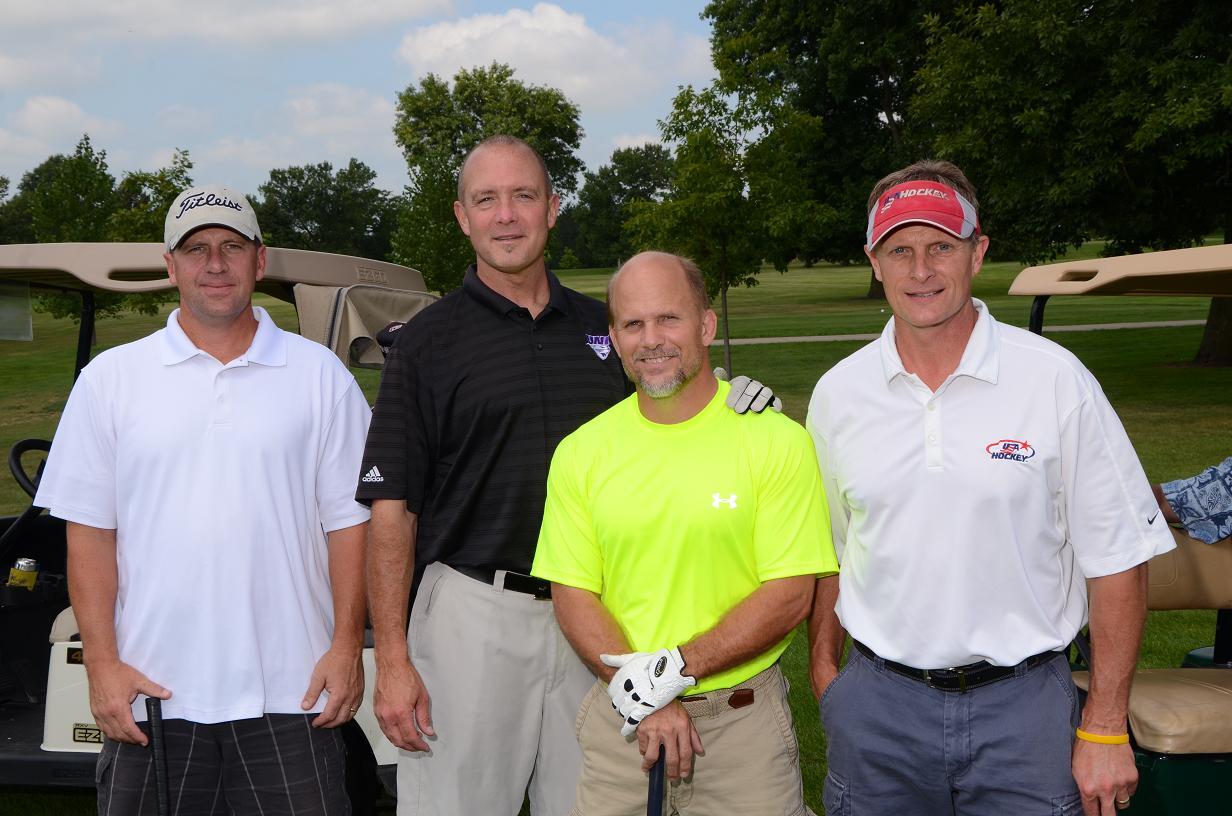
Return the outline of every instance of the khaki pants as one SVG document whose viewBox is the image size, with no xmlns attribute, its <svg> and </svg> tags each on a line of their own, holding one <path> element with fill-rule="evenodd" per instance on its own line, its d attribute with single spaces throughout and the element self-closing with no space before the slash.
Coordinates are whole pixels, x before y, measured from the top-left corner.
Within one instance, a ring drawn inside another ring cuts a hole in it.
<svg viewBox="0 0 1232 816">
<path fill-rule="evenodd" d="M 435 562 L 428 566 L 414 603 L 409 630 L 411 655 L 431 697 L 431 712 L 437 737 L 428 739 L 431 750 L 425 754 L 400 751 L 398 775 L 398 816 L 516 816 L 528 794 L 534 816 L 565 816 L 572 804 L 581 754 L 571 731 L 580 703 L 595 678 L 568 645 L 556 622 L 551 601 L 511 591 L 500 591 Z"/>
<path fill-rule="evenodd" d="M 811 816 L 811 811 L 804 805 L 797 744 L 786 696 L 786 682 L 776 664 L 732 689 L 717 690 L 682 701 L 701 738 L 705 755 L 695 756 L 692 777 L 671 784 L 665 796 L 664 814 L 687 816 L 738 814 L 745 816 Z M 604 683 L 595 683 L 579 711 L 576 728 L 583 755 L 574 816 L 641 816 L 646 813 L 647 775 L 641 771 L 641 756 L 636 737 L 620 737 L 621 718 L 614 712 Z M 753 702 L 747 703 L 747 691 L 733 696 L 735 691 L 752 689 Z"/>
</svg>

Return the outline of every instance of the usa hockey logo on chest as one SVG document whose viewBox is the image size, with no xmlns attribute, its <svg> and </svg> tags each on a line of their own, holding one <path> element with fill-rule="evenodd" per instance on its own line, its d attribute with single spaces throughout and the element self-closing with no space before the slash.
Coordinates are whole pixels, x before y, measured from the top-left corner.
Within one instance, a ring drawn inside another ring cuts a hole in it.
<svg viewBox="0 0 1232 816">
<path fill-rule="evenodd" d="M 1026 441 L 1007 439 L 1002 439 L 987 445 L 986 450 L 991 459 L 1019 462 L 1024 462 L 1034 457 L 1036 450 Z"/>
<path fill-rule="evenodd" d="M 611 343 L 609 335 L 590 335 L 586 335 L 587 340 L 587 344 L 594 352 L 600 360 L 606 360 L 611 352 Z"/>
</svg>

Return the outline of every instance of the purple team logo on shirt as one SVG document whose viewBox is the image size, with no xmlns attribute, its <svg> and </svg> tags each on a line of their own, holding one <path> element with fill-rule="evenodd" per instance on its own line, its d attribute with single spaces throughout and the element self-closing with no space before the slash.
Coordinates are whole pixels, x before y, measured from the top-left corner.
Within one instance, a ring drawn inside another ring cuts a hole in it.
<svg viewBox="0 0 1232 816">
<path fill-rule="evenodd" d="M 593 350 L 600 360 L 606 360 L 611 352 L 611 343 L 609 335 L 590 335 L 586 335 L 588 346 Z"/>
<path fill-rule="evenodd" d="M 1002 439 L 986 446 L 986 450 L 991 459 L 1024 462 L 1033 457 L 1036 451 L 1028 442 L 1010 439 Z"/>
</svg>

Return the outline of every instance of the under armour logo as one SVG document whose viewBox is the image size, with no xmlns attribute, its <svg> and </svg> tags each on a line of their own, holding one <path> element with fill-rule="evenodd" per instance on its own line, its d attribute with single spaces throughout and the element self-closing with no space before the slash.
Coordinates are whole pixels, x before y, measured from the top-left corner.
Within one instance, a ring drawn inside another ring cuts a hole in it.
<svg viewBox="0 0 1232 816">
<path fill-rule="evenodd" d="M 712 496 L 712 507 L 717 509 L 721 505 L 725 504 L 731 509 L 737 509 L 737 494 L 731 494 L 728 498 L 723 498 L 721 493 L 714 493 Z"/>
</svg>

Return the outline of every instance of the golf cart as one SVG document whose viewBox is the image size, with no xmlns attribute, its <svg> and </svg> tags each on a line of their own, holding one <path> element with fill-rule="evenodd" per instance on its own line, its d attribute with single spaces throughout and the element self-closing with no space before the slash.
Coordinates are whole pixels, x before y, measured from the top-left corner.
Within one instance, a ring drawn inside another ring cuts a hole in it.
<svg viewBox="0 0 1232 816">
<path fill-rule="evenodd" d="M 37 573 L 23 572 L 27 586 L 0 586 L 0 785 L 93 787 L 96 756 L 103 738 L 91 715 L 81 645 L 67 592 L 64 523 L 32 506 L 18 516 L 0 519 L 0 560 L 6 576 L 18 558 L 37 561 Z M 406 320 L 437 298 L 426 290 L 420 272 L 394 264 L 340 255 L 270 247 L 265 275 L 256 290 L 295 305 L 301 334 L 327 346 L 347 365 L 379 369 L 384 356 L 375 339 L 377 331 L 393 320 Z M 74 378 L 89 361 L 95 322 L 95 296 L 100 293 L 139 293 L 171 290 L 161 244 L 156 243 L 68 243 L 0 246 L 0 338 L 30 339 L 29 289 L 77 293 L 82 299 Z M 381 779 L 392 791 L 397 750 L 383 737 L 372 713 L 370 681 L 358 716 L 344 728 L 348 751 L 348 783 L 356 813 L 370 812 Z M 14 444 L 7 459 L 14 478 L 27 494 L 34 496 L 43 462 L 31 469 L 29 461 L 50 448 L 49 441 L 26 439 Z M 363 656 L 368 678 L 375 674 L 370 638 Z"/>
<path fill-rule="evenodd" d="M 1171 529 L 1178 548 L 1149 561 L 1148 608 L 1153 610 L 1218 609 L 1213 646 L 1191 650 L 1181 668 L 1137 670 L 1129 704 L 1129 731 L 1140 776 L 1138 790 L 1125 814 L 1178 814 L 1225 813 L 1232 809 L 1232 537 L 1209 544 L 1191 538 L 1182 529 Z M 1010 286 L 1009 294 L 1034 296 L 1029 328 L 1041 334 L 1047 299 L 1057 295 L 1169 295 L 1232 296 L 1232 244 L 1109 258 L 1057 263 L 1024 269 Z M 1084 693 L 1089 686 L 1089 672 L 1074 671 L 1075 682 Z M 1089 666 L 1092 657 L 1087 650 L 1082 659 Z"/>
</svg>

